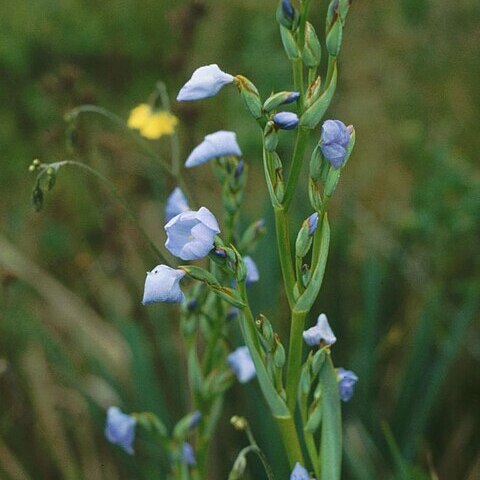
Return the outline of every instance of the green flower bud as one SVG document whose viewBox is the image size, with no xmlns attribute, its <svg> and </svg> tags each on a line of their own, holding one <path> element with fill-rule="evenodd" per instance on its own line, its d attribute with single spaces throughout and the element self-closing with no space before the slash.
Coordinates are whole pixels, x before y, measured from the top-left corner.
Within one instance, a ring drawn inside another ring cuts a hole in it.
<svg viewBox="0 0 480 480">
<path fill-rule="evenodd" d="M 273 351 L 275 345 L 274 342 L 274 334 L 272 326 L 270 322 L 264 315 L 260 314 L 257 320 L 257 324 L 259 327 L 261 336 L 260 337 L 262 341 L 264 347 L 267 352 Z"/>
<path fill-rule="evenodd" d="M 279 339 L 278 335 L 275 335 L 274 339 L 275 341 L 275 349 L 273 355 L 273 360 L 274 364 L 277 369 L 282 369 L 285 363 L 286 357 L 285 350 Z"/>
<path fill-rule="evenodd" d="M 328 53 L 333 57 L 337 57 L 340 51 L 342 42 L 343 34 L 343 25 L 340 17 L 337 17 L 336 21 L 332 25 L 332 26 L 329 30 L 326 35 L 326 45 Z"/>
<path fill-rule="evenodd" d="M 315 378 L 318 374 L 325 360 L 325 350 L 323 349 L 319 349 L 314 355 L 312 361 L 312 373 Z"/>
<path fill-rule="evenodd" d="M 292 2 L 292 0 L 280 0 L 276 13 L 276 18 L 280 25 L 290 30 L 296 30 L 298 26 L 300 16 L 298 11 L 296 7 Z"/>
<path fill-rule="evenodd" d="M 318 183 L 316 182 L 311 178 L 310 177 L 309 183 L 308 190 L 310 202 L 314 210 L 319 211 L 321 210 L 322 204 L 322 194 L 319 187 Z"/>
<path fill-rule="evenodd" d="M 248 109 L 252 115 L 256 120 L 260 119 L 263 115 L 262 110 L 262 105 L 260 97 L 258 90 L 252 82 L 242 75 L 238 75 L 235 77 L 237 86 L 244 101 Z"/>
<path fill-rule="evenodd" d="M 276 150 L 278 143 L 278 133 L 276 128 L 274 122 L 270 120 L 267 123 L 264 130 L 264 137 L 265 147 L 268 151 L 272 152 Z"/>
<path fill-rule="evenodd" d="M 305 29 L 305 38 L 304 49 L 302 54 L 302 58 L 304 63 L 307 67 L 316 67 L 320 64 L 321 58 L 321 46 L 318 38 L 314 28 L 309 22 L 306 22 Z"/>
<path fill-rule="evenodd" d="M 298 258 L 302 258 L 306 256 L 312 244 L 312 238 L 309 232 L 309 227 L 304 221 L 304 223 L 297 236 L 295 247 L 295 253 Z"/>
<path fill-rule="evenodd" d="M 306 94 L 304 98 L 304 105 L 307 110 L 320 96 L 321 94 L 321 78 L 322 77 L 318 76 L 317 77 L 309 86 L 307 90 Z"/>
<path fill-rule="evenodd" d="M 289 91 L 284 91 L 272 95 L 266 100 L 263 106 L 264 111 L 268 113 L 272 111 L 277 109 L 279 106 L 295 102 L 300 96 L 299 92 Z"/>
<path fill-rule="evenodd" d="M 290 60 L 300 58 L 301 54 L 295 39 L 291 31 L 281 25 L 280 29 L 281 37 L 285 52 L 286 52 L 287 56 Z"/>
</svg>

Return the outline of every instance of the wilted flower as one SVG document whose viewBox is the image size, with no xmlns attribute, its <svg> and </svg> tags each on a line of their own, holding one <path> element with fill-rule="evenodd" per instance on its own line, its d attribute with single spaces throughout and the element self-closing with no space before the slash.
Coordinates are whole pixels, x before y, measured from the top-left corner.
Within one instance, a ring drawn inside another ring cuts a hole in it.
<svg viewBox="0 0 480 480">
<path fill-rule="evenodd" d="M 238 348 L 233 352 L 228 355 L 228 362 L 230 367 L 237 377 L 238 381 L 241 383 L 246 383 L 255 377 L 256 373 L 255 367 L 248 348 L 247 346 L 243 346 Z"/>
<path fill-rule="evenodd" d="M 291 480 L 310 480 L 310 477 L 308 472 L 301 464 L 297 462 L 291 474 L 290 479 Z"/>
<path fill-rule="evenodd" d="M 182 445 L 182 449 L 183 461 L 189 466 L 195 466 L 196 464 L 196 460 L 194 452 L 194 450 L 191 444 L 185 441 Z"/>
<path fill-rule="evenodd" d="M 297 128 L 299 121 L 297 114 L 290 112 L 279 112 L 273 116 L 273 120 L 277 128 L 285 130 L 291 130 Z"/>
<path fill-rule="evenodd" d="M 205 136 L 204 141 L 193 149 L 186 161 L 185 166 L 189 168 L 203 164 L 214 158 L 226 156 L 241 156 L 242 154 L 236 138 L 236 133 L 222 130 Z"/>
<path fill-rule="evenodd" d="M 134 453 L 133 446 L 135 438 L 135 431 L 136 419 L 128 415 L 121 412 L 119 408 L 111 406 L 108 410 L 105 431 L 105 435 L 108 441 L 114 444 L 121 446 L 125 451 L 131 455 Z"/>
<path fill-rule="evenodd" d="M 320 345 L 322 341 L 326 344 L 331 345 L 336 342 L 336 338 L 328 322 L 327 316 L 324 314 L 322 314 L 318 317 L 316 325 L 303 332 L 303 337 L 305 342 L 311 347 Z"/>
<path fill-rule="evenodd" d="M 176 187 L 167 199 L 165 213 L 165 221 L 167 222 L 177 215 L 184 212 L 189 210 L 189 207 L 187 199 L 182 191 L 179 187 Z"/>
<path fill-rule="evenodd" d="M 309 235 L 313 235 L 316 230 L 318 226 L 318 219 L 319 217 L 318 212 L 314 212 L 313 214 L 309 216 L 307 220 L 309 225 L 309 229 L 308 231 Z"/>
<path fill-rule="evenodd" d="M 251 257 L 247 256 L 243 258 L 243 259 L 246 269 L 246 285 L 250 285 L 251 284 L 259 281 L 259 274 L 258 269 L 255 263 Z"/>
<path fill-rule="evenodd" d="M 337 374 L 339 389 L 340 396 L 341 400 L 345 402 L 349 401 L 352 397 L 354 393 L 355 386 L 358 380 L 358 376 L 352 371 L 343 369 L 344 368 L 337 368 Z"/>
<path fill-rule="evenodd" d="M 141 135 L 149 139 L 157 139 L 165 135 L 169 135 L 173 134 L 178 121 L 177 117 L 166 111 L 158 110 L 153 109 L 149 104 L 143 103 L 134 108 L 130 113 L 128 121 L 128 126 L 133 129 L 138 129 Z"/>
<path fill-rule="evenodd" d="M 144 294 L 142 302 L 144 305 L 148 304 L 161 302 L 168 303 L 182 303 L 184 300 L 184 295 L 180 288 L 179 282 L 185 275 L 184 271 L 174 269 L 165 265 L 159 265 L 152 270 L 153 271 L 147 273 L 144 290 Z"/>
<path fill-rule="evenodd" d="M 323 123 L 322 130 L 320 148 L 325 158 L 329 161 L 333 168 L 337 169 L 343 166 L 347 152 L 347 148 L 350 138 L 350 132 L 343 122 L 336 120 L 328 120 Z"/>
<path fill-rule="evenodd" d="M 216 234 L 220 233 L 218 223 L 214 215 L 206 207 L 202 207 L 197 211 L 187 211 L 180 214 L 171 219 L 165 226 L 167 235 L 166 248 L 174 255 L 184 260 L 192 260 L 204 258 L 214 248 L 214 238 Z"/>
<path fill-rule="evenodd" d="M 233 76 L 222 71 L 216 64 L 205 66 L 196 69 L 191 78 L 181 89 L 177 97 L 177 101 L 186 101 L 197 100 L 211 97 L 216 95 L 224 85 L 231 83 L 235 80 Z"/>
</svg>

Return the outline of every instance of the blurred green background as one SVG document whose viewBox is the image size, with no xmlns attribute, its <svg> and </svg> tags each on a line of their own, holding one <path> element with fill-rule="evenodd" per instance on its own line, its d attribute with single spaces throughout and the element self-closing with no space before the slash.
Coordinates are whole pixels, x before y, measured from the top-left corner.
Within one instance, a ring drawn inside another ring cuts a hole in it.
<svg viewBox="0 0 480 480">
<path fill-rule="evenodd" d="M 145 442 L 131 459 L 103 439 L 104 409 L 114 403 L 129 411 L 153 410 L 170 425 L 188 411 L 184 357 L 175 310 L 163 306 L 140 307 L 145 270 L 153 268 L 155 259 L 116 202 L 93 180 L 74 170 L 63 170 L 40 215 L 34 212 L 30 199 L 33 177 L 26 170 L 34 157 L 46 162 L 66 159 L 64 114 L 80 103 L 100 104 L 127 119 L 130 108 L 147 99 L 157 80 L 164 80 L 173 96 L 197 66 L 216 62 L 229 73 L 242 73 L 254 81 L 264 96 L 274 90 L 291 88 L 290 67 L 283 54 L 274 15 L 276 1 L 247 0 L 208 1 L 166 0 L 22 0 L 1 3 L 0 33 L 0 479 L 161 479 L 156 452 Z M 360 379 L 354 400 L 343 406 L 345 422 L 345 479 L 427 478 L 476 480 L 480 478 L 480 275 L 480 192 L 478 115 L 480 111 L 480 3 L 476 0 L 354 1 L 348 18 L 340 64 L 339 88 L 329 115 L 355 125 L 358 143 L 337 191 L 330 214 L 333 237 L 325 284 L 314 312 L 326 312 L 339 340 L 334 349 L 335 364 L 355 370 Z M 260 165 L 261 155 L 258 131 L 231 88 L 209 101 L 172 106 L 179 119 L 183 157 L 208 133 L 224 128 L 236 131 L 251 172 L 242 223 L 264 216 L 270 231 L 255 256 L 263 279 L 252 293 L 256 311 L 264 311 L 285 336 L 288 325 L 284 297 L 279 295 L 279 274 L 267 197 Z M 82 160 L 104 172 L 131 201 L 144 226 L 159 243 L 163 241 L 163 205 L 173 185 L 121 130 L 99 117 L 81 119 L 77 141 Z M 224 479 L 245 439 L 227 423 L 232 414 L 247 415 L 279 478 L 287 478 L 284 456 L 256 385 L 233 388 L 211 452 L 211 479 Z M 217 212 L 219 189 L 208 167 L 187 173 L 187 179 L 204 205 Z M 326 1 L 312 0 L 313 23 L 322 33 Z M 298 226 L 310 211 L 305 195 L 297 195 L 294 224 Z M 287 132 L 280 138 L 282 153 L 288 153 L 293 139 Z M 153 145 L 168 155 L 167 139 Z M 256 466 L 252 461 L 251 478 L 263 478 Z"/>
</svg>

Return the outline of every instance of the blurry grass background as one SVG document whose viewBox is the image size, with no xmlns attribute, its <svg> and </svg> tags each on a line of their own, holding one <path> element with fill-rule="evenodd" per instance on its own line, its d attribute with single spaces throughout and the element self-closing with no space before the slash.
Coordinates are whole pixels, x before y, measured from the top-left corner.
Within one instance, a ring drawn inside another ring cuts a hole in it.
<svg viewBox="0 0 480 480">
<path fill-rule="evenodd" d="M 47 162 L 66 159 L 64 114 L 77 104 L 99 104 L 126 118 L 130 109 L 147 98 L 158 79 L 164 80 L 173 95 L 198 65 L 216 62 L 227 72 L 246 74 L 264 94 L 291 86 L 289 66 L 283 55 L 274 16 L 276 1 L 70 0 L 21 0 L 2 4 L 0 32 L 0 479 L 158 479 L 163 456 L 141 440 L 136 457 L 127 457 L 103 439 L 104 408 L 115 403 L 130 411 L 153 410 L 170 424 L 188 411 L 184 358 L 174 309 L 139 306 L 145 273 L 156 261 L 117 205 L 99 185 L 79 172 L 63 170 L 40 215 L 30 205 L 32 179 L 26 169 L 35 156 Z M 332 204 L 333 242 L 324 286 L 315 311 L 327 313 L 339 340 L 334 349 L 335 364 L 356 370 L 360 378 L 356 396 L 345 408 L 345 479 L 426 478 L 475 480 L 480 478 L 480 343 L 479 306 L 480 282 L 479 230 L 480 194 L 478 115 L 480 111 L 480 3 L 476 0 L 354 1 L 347 23 L 341 60 L 338 94 L 329 115 L 355 125 L 359 141 Z M 279 269 L 275 256 L 272 223 L 261 171 L 258 133 L 235 92 L 225 91 L 210 101 L 173 106 L 181 121 L 180 134 L 184 156 L 207 133 L 223 128 L 235 130 L 251 168 L 243 223 L 265 216 L 269 230 L 256 255 L 263 281 L 252 291 L 256 310 L 265 312 L 285 335 L 288 322 L 279 292 Z M 81 120 L 77 139 L 83 160 L 107 174 L 130 200 L 146 228 L 158 242 L 163 241 L 163 202 L 173 186 L 117 127 L 91 115 Z M 255 384 L 232 389 L 211 455 L 211 479 L 223 479 L 245 440 L 227 424 L 230 414 L 246 414 L 280 478 L 287 478 L 283 455 Z M 207 166 L 186 175 L 202 202 L 216 212 L 218 188 Z M 325 1 L 312 0 L 313 22 L 321 33 Z M 295 211 L 297 226 L 310 211 L 305 196 L 298 195 Z M 281 152 L 289 153 L 291 133 L 281 136 Z M 169 155 L 167 141 L 154 146 Z M 263 478 L 253 463 L 252 478 Z"/>
</svg>

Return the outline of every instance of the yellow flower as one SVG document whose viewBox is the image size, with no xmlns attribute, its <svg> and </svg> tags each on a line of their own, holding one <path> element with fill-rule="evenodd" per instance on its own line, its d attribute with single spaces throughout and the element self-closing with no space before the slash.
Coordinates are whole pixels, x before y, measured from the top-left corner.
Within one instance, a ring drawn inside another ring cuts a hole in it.
<svg viewBox="0 0 480 480">
<path fill-rule="evenodd" d="M 138 129 L 141 135 L 149 139 L 157 139 L 165 135 L 172 135 L 178 122 L 178 118 L 166 111 L 153 111 L 150 105 L 144 103 L 137 106 L 131 111 L 128 121 L 128 126 L 133 129 Z"/>
</svg>

